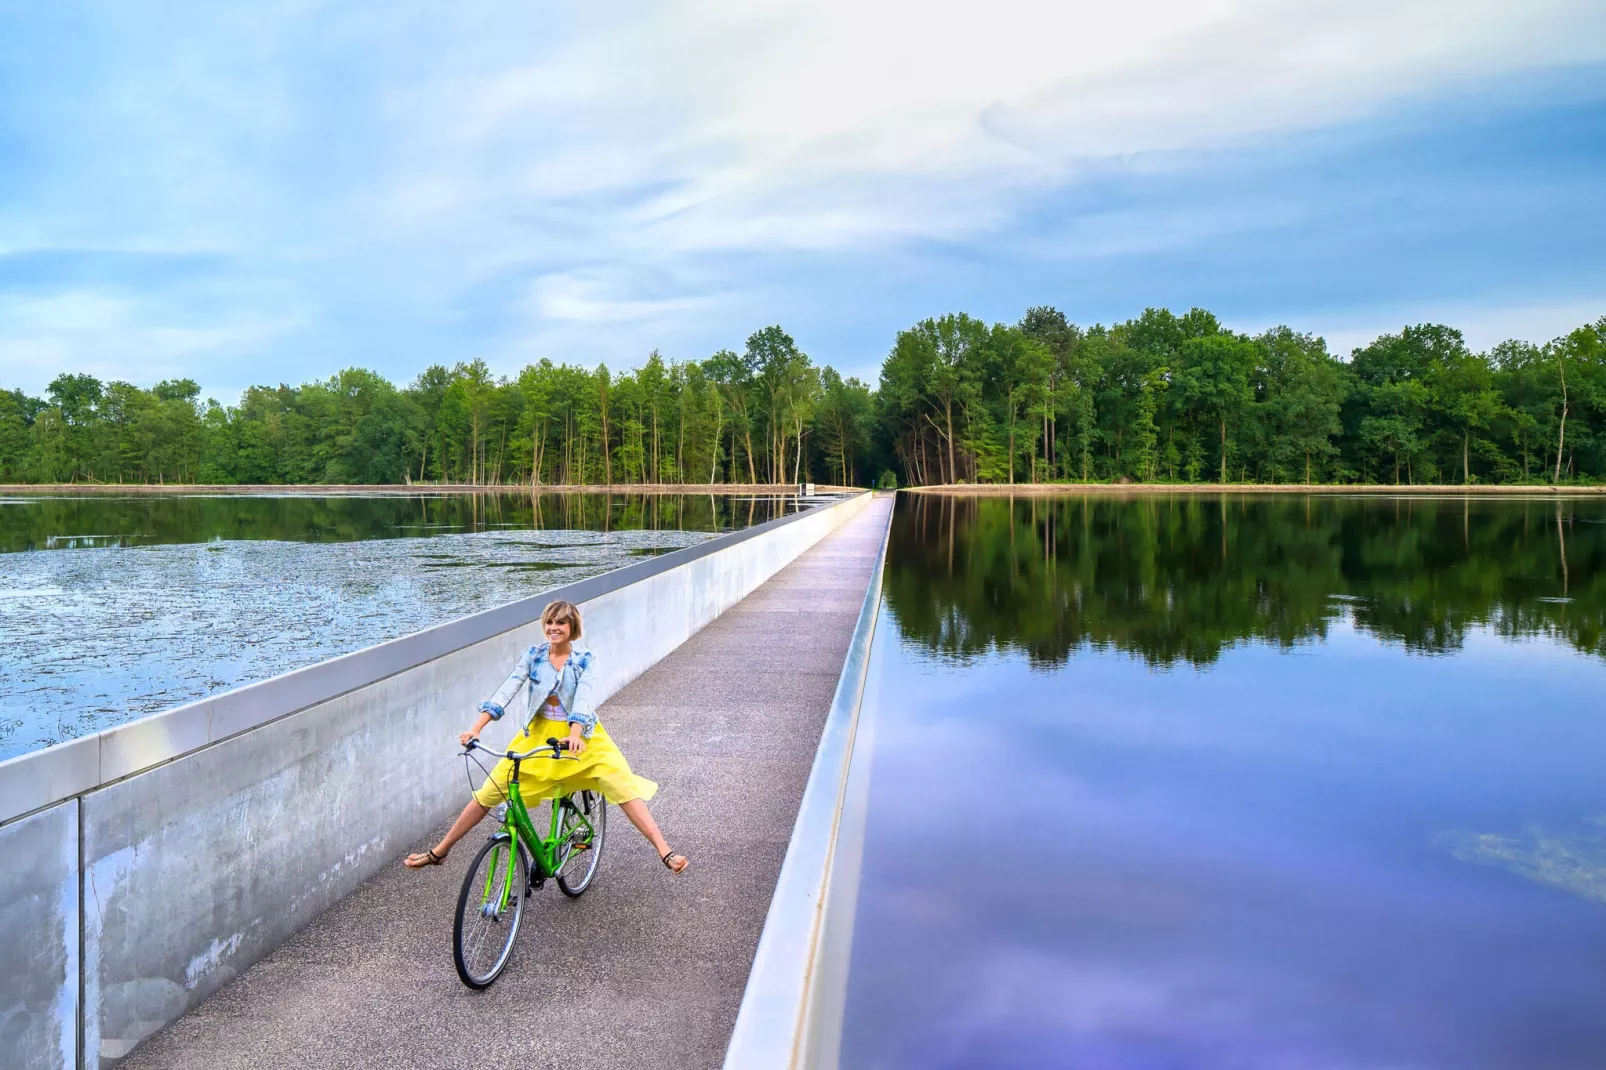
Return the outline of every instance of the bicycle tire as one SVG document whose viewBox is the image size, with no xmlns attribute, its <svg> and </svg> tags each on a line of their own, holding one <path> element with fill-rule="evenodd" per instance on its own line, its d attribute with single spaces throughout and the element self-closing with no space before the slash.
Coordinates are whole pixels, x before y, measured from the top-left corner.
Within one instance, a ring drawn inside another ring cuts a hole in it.
<svg viewBox="0 0 1606 1070">
<path fill-rule="evenodd" d="M 471 989 L 483 990 L 496 980 L 508 963 L 521 925 L 523 909 L 529 886 L 529 859 L 521 844 L 513 843 L 505 832 L 493 836 L 479 850 L 465 875 L 458 901 L 453 934 L 454 963 L 461 981 Z M 493 896 L 498 895 L 507 878 L 506 850 L 515 851 L 518 859 L 509 907 L 498 917 L 486 916 L 481 908 L 489 874 Z M 496 951 L 488 965 L 480 965 L 483 951 Z M 483 944 L 485 940 L 494 936 L 500 938 L 500 946 Z"/>
<path fill-rule="evenodd" d="M 589 850 L 577 852 L 570 850 L 560 865 L 557 880 L 560 891 L 569 898 L 578 898 L 590 885 L 596 872 L 605 840 L 607 804 L 600 792 L 583 791 L 564 800 L 565 808 L 561 833 L 566 840 L 568 830 L 576 826 L 583 827 L 578 818 L 570 815 L 582 814 L 591 821 L 594 832 Z"/>
</svg>

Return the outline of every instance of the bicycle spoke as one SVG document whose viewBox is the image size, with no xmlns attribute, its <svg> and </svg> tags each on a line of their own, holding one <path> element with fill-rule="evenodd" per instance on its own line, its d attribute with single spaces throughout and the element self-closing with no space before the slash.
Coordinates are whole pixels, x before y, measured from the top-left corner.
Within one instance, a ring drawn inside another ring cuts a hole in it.
<svg viewBox="0 0 1606 1070">
<path fill-rule="evenodd" d="M 459 900 L 454 939 L 454 954 L 460 978 L 471 987 L 482 988 L 494 981 L 508 962 L 519 927 L 524 899 L 522 875 L 527 880 L 527 861 L 517 846 L 505 840 L 492 840 L 481 849 L 465 878 Z"/>
<path fill-rule="evenodd" d="M 561 812 L 559 833 L 563 846 L 559 864 L 558 881 L 561 890 L 570 897 L 578 896 L 588 887 L 596 871 L 605 837 L 605 802 L 600 795 L 585 790 L 564 800 Z"/>
</svg>

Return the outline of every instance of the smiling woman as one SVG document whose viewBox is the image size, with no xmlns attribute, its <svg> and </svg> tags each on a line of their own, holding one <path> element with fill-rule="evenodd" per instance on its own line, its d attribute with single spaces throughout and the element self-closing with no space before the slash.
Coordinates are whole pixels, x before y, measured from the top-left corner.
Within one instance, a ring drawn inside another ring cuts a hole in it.
<svg viewBox="0 0 1606 1070">
<path fill-rule="evenodd" d="M 579 608 L 564 600 L 547 604 L 540 617 L 545 641 L 519 654 L 512 671 L 490 699 L 482 703 L 476 725 L 459 736 L 459 745 L 469 748 L 492 721 L 501 719 L 516 698 L 523 698 L 527 721 L 505 749 L 509 753 L 531 753 L 522 763 L 503 757 L 439 843 L 407 857 L 404 864 L 412 870 L 441 865 L 452 848 L 485 817 L 492 807 L 518 799 L 527 805 L 579 792 L 596 792 L 621 809 L 658 853 L 662 863 L 678 876 L 688 868 L 689 859 L 671 850 L 646 804 L 656 793 L 658 784 L 634 774 L 621 752 L 598 721 L 593 693 L 597 671 L 593 652 L 577 644 L 585 637 Z M 548 743 L 556 749 L 546 758 L 534 752 Z M 511 792 L 515 776 L 519 792 Z"/>
</svg>

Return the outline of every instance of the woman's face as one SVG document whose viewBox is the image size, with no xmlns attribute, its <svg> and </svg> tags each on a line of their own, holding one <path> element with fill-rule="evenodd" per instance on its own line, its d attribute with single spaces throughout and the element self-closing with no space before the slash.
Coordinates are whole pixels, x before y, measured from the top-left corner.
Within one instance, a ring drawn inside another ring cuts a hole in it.
<svg viewBox="0 0 1606 1070">
<path fill-rule="evenodd" d="M 544 633 L 548 641 L 552 643 L 563 643 L 568 641 L 572 630 L 570 623 L 567 619 L 555 619 L 544 624 Z"/>
</svg>

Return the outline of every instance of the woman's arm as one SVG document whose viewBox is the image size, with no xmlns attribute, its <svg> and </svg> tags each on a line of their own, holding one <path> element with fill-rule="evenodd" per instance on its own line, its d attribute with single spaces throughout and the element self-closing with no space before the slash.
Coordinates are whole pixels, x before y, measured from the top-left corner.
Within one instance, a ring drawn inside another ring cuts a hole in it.
<svg viewBox="0 0 1606 1070">
<path fill-rule="evenodd" d="M 595 656 L 589 651 L 584 651 L 572 660 L 576 676 L 576 686 L 573 699 L 567 717 L 570 727 L 570 739 L 574 738 L 578 732 L 581 737 L 589 738 L 597 721 L 594 705 L 593 681 L 595 669 Z"/>
<path fill-rule="evenodd" d="M 478 738 L 486 726 L 494 719 L 490 713 L 481 711 L 474 728 L 459 735 L 459 745 L 466 747 L 471 739 Z"/>
<path fill-rule="evenodd" d="M 479 710 L 482 715 L 474 735 L 491 720 L 496 720 L 502 718 L 506 707 L 518 694 L 528 681 L 530 670 L 530 654 L 527 650 L 520 657 L 515 666 L 490 699 L 480 704 Z"/>
</svg>

